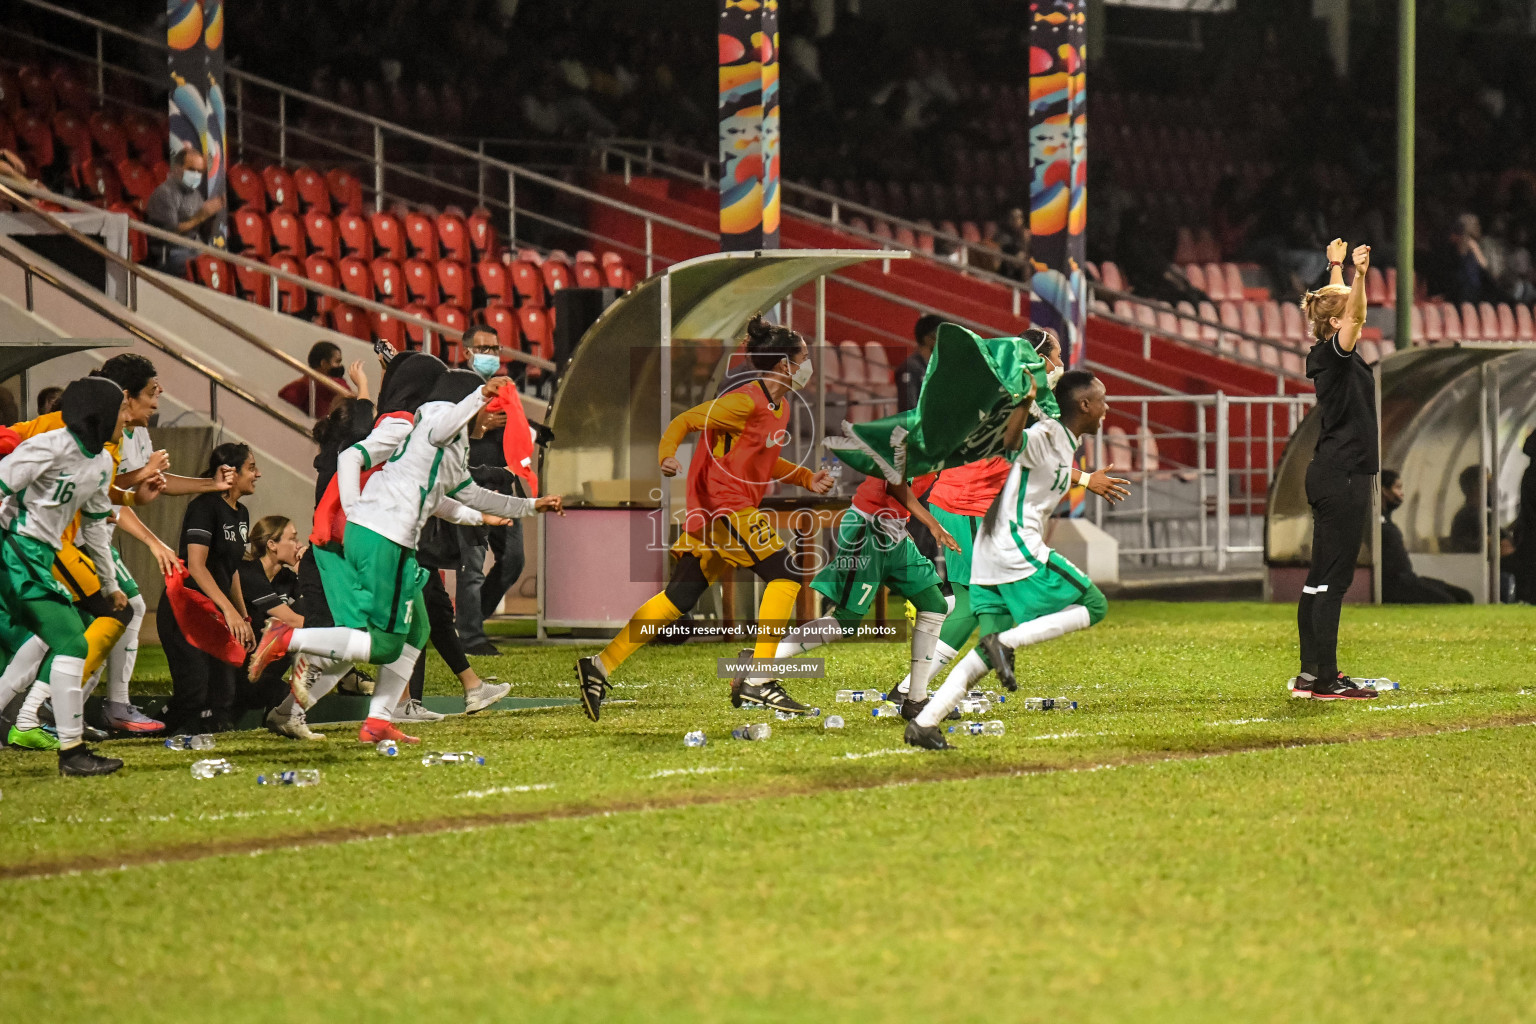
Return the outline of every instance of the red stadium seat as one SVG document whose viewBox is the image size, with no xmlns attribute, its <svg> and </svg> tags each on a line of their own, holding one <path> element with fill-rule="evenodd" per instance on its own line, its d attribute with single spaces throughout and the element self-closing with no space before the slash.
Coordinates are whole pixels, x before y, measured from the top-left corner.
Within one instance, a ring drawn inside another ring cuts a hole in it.
<svg viewBox="0 0 1536 1024">
<path fill-rule="evenodd" d="M 1469 302 L 1463 302 L 1459 308 L 1462 330 L 1465 338 L 1470 340 L 1483 338 L 1480 319 L 1476 306 Z"/>
<path fill-rule="evenodd" d="M 274 278 L 278 294 L 279 311 L 287 313 L 302 313 L 307 306 L 308 296 L 307 290 L 299 284 Z M 296 255 L 285 252 L 277 252 L 267 260 L 268 264 L 287 273 L 301 277 L 305 276 L 304 266 Z"/>
<path fill-rule="evenodd" d="M 1237 294 L 1231 294 L 1228 289 L 1225 274 L 1220 264 L 1212 263 L 1203 267 L 1206 284 L 1205 290 L 1214 302 L 1228 301 L 1240 301 L 1244 298 L 1240 290 Z"/>
<path fill-rule="evenodd" d="M 168 149 L 166 132 L 161 122 L 135 111 L 124 113 L 122 125 L 130 145 L 139 158 L 147 163 L 152 163 L 166 158 Z"/>
<path fill-rule="evenodd" d="M 376 258 L 370 264 L 375 294 L 380 302 L 398 308 L 406 303 L 406 293 L 401 266 L 392 260 L 384 258 Z M 377 324 L 374 330 L 377 334 Z"/>
<path fill-rule="evenodd" d="M 468 315 L 457 304 L 445 303 L 438 306 L 433 314 L 433 319 L 438 323 L 462 333 L 469 325 Z M 440 334 L 437 338 L 437 349 L 435 354 L 450 366 L 458 366 L 462 361 L 462 349 L 459 339 Z"/>
<path fill-rule="evenodd" d="M 340 288 L 340 281 L 335 264 L 328 258 L 318 253 L 305 258 L 305 276 L 312 281 L 333 288 Z M 314 313 L 325 314 L 336 306 L 340 300 L 333 297 L 317 293 L 312 293 Z"/>
<path fill-rule="evenodd" d="M 1370 267 L 1367 273 L 1366 280 L 1366 292 L 1368 304 L 1378 306 L 1394 304 L 1394 299 L 1387 294 L 1386 282 L 1381 270 L 1375 267 Z"/>
<path fill-rule="evenodd" d="M 55 80 L 55 93 L 58 107 L 81 117 L 86 117 L 91 113 L 94 102 L 94 91 L 83 83 L 71 78 L 60 78 Z"/>
<path fill-rule="evenodd" d="M 611 262 L 605 260 L 603 268 L 605 279 L 608 286 L 626 291 L 634 287 L 634 277 L 621 260 Z"/>
<path fill-rule="evenodd" d="M 272 211 L 269 221 L 274 249 L 288 252 L 301 257 L 307 252 L 304 236 L 304 229 L 296 213 L 280 208 Z"/>
<path fill-rule="evenodd" d="M 158 184 L 148 170 L 140 162 L 130 159 L 123 159 L 116 164 L 116 169 L 122 184 L 125 195 L 134 200 L 142 203 L 151 195 Z"/>
<path fill-rule="evenodd" d="M 340 242 L 334 221 L 325 213 L 317 209 L 311 209 L 302 216 L 306 237 L 311 248 L 333 261 L 340 259 Z"/>
<path fill-rule="evenodd" d="M 266 193 L 271 209 L 281 209 L 297 214 L 299 210 L 297 187 L 290 172 L 278 165 L 267 165 L 261 172 Z"/>
<path fill-rule="evenodd" d="M 530 248 L 519 248 L 515 254 L 515 259 L 521 261 L 528 262 L 536 267 L 541 266 L 544 260 L 543 256 L 538 250 Z"/>
<path fill-rule="evenodd" d="M 361 308 L 345 303 L 338 303 L 330 312 L 329 322 L 332 329 L 338 332 L 361 341 L 367 342 L 371 340 L 372 333 L 368 315 Z"/>
<path fill-rule="evenodd" d="M 26 154 L 37 167 L 44 168 L 51 166 L 55 159 L 55 151 L 53 130 L 45 120 L 32 110 L 22 110 L 12 119 L 15 132 L 22 144 Z"/>
<path fill-rule="evenodd" d="M 233 269 L 239 295 L 246 300 L 262 306 L 269 306 L 273 278 L 268 274 L 236 264 Z M 252 253 L 243 253 L 252 258 L 256 258 Z"/>
<path fill-rule="evenodd" d="M 509 276 L 520 306 L 544 307 L 546 303 L 544 279 L 538 266 L 520 258 L 508 266 Z"/>
<path fill-rule="evenodd" d="M 326 181 L 320 173 L 309 167 L 301 165 L 293 169 L 292 175 L 299 199 L 305 209 L 318 211 L 328 215 L 332 210 L 331 199 Z"/>
<path fill-rule="evenodd" d="M 1186 277 L 1193 287 L 1208 294 L 1207 284 L 1203 268 L 1199 264 L 1191 262 L 1182 267 Z"/>
<path fill-rule="evenodd" d="M 117 172 L 106 160 L 92 157 L 72 168 L 72 176 L 78 188 L 84 193 L 90 196 L 89 202 L 100 202 L 108 205 L 122 201 L 123 196 L 123 187 Z"/>
<path fill-rule="evenodd" d="M 457 261 L 446 259 L 438 261 L 435 267 L 438 285 L 444 302 L 455 305 L 464 310 L 472 308 L 473 285 L 466 267 Z"/>
<path fill-rule="evenodd" d="M 575 255 L 573 262 L 573 266 L 579 265 L 584 263 L 597 264 L 598 260 L 597 256 L 592 252 L 588 250 L 578 250 Z"/>
<path fill-rule="evenodd" d="M 1466 340 L 1466 335 L 1463 330 L 1463 325 L 1455 307 L 1448 303 L 1441 303 L 1439 307 L 1440 317 L 1444 324 L 1444 339 L 1451 342 Z"/>
<path fill-rule="evenodd" d="M 553 293 L 572 286 L 572 273 L 569 265 L 562 261 L 551 260 L 547 258 L 540 269 L 552 302 Z"/>
<path fill-rule="evenodd" d="M 1115 263 L 1106 260 L 1101 263 L 1101 271 L 1104 287 L 1114 291 L 1125 291 L 1125 283 L 1118 267 Z M 1213 294 L 1212 299 L 1216 298 Z"/>
<path fill-rule="evenodd" d="M 375 243 L 385 256 L 391 260 L 398 261 L 405 259 L 408 254 L 404 231 L 398 218 L 389 212 L 379 211 L 373 213 L 369 218 Z"/>
<path fill-rule="evenodd" d="M 501 245 L 489 211 L 477 208 L 466 220 L 466 230 L 475 254 L 482 257 L 496 253 Z"/>
<path fill-rule="evenodd" d="M 402 265 L 405 285 L 410 301 L 423 303 L 431 307 L 438 305 L 441 300 L 436 276 L 432 263 L 424 259 L 413 258 L 405 261 Z"/>
<path fill-rule="evenodd" d="M 1533 325 L 1533 319 L 1529 307 L 1522 303 L 1515 306 L 1514 311 L 1516 319 L 1516 339 L 1523 341 L 1529 341 L 1536 340 L 1536 325 Z"/>
<path fill-rule="evenodd" d="M 244 163 L 234 163 L 229 166 L 227 174 L 227 185 L 239 204 L 246 205 L 263 212 L 267 209 L 265 186 L 260 175 Z"/>
<path fill-rule="evenodd" d="M 391 345 L 398 351 L 404 351 L 406 347 L 406 332 L 403 323 L 395 316 L 370 310 L 367 314 L 374 337 Z"/>
<path fill-rule="evenodd" d="M 1285 335 L 1282 316 L 1278 302 L 1270 301 L 1261 305 L 1261 312 L 1263 329 L 1262 333 L 1265 337 L 1277 340 L 1283 339 Z"/>
<path fill-rule="evenodd" d="M 1445 336 L 1440 304 L 1436 303 L 1423 303 L 1422 308 L 1424 327 L 1424 339 L 1428 344 L 1433 345 L 1443 340 Z"/>
<path fill-rule="evenodd" d="M 0 68 L 0 112 L 12 117 L 22 109 L 23 97 L 19 80 L 16 74 L 8 68 Z"/>
<path fill-rule="evenodd" d="M 363 212 L 364 201 L 361 183 L 354 175 L 340 168 L 334 168 L 326 173 L 325 178 L 332 198 L 337 208 L 358 213 Z"/>
<path fill-rule="evenodd" d="M 495 330 L 498 336 L 500 346 L 504 349 L 521 350 L 521 335 L 516 312 L 507 305 L 493 303 L 484 308 L 479 315 L 480 321 Z"/>
<path fill-rule="evenodd" d="M 404 220 L 405 235 L 410 246 L 418 257 L 425 260 L 436 260 L 439 256 L 439 249 L 436 228 L 431 218 L 422 213 L 413 212 L 406 214 Z"/>
<path fill-rule="evenodd" d="M 127 160 L 129 156 L 129 147 L 128 138 L 121 125 L 113 118 L 102 110 L 90 113 L 87 120 L 92 138 L 99 149 L 114 164 Z"/>
<path fill-rule="evenodd" d="M 231 218 L 243 254 L 258 259 L 264 259 L 271 254 L 271 240 L 267 218 L 250 206 L 244 206 L 234 212 Z"/>
<path fill-rule="evenodd" d="M 445 212 L 437 216 L 435 226 L 442 249 L 445 258 L 467 265 L 473 259 L 472 248 L 465 223 L 462 217 L 452 213 Z"/>
<path fill-rule="evenodd" d="M 372 258 L 374 253 L 373 236 L 368 220 L 360 214 L 349 210 L 343 210 L 335 219 L 341 244 L 348 254 L 366 260 Z"/>
<path fill-rule="evenodd" d="M 596 263 L 588 262 L 578 262 L 574 268 L 575 286 L 581 288 L 602 288 L 605 283 L 604 275 Z"/>
<path fill-rule="evenodd" d="M 1484 302 L 1479 304 L 1478 309 L 1479 333 L 1484 340 L 1504 340 L 1501 332 L 1497 312 L 1492 303 Z"/>
<path fill-rule="evenodd" d="M 1498 325 L 1498 336 L 1500 340 L 1515 340 L 1519 337 L 1515 313 L 1508 303 L 1500 303 L 1497 308 L 1496 313 Z"/>
<path fill-rule="evenodd" d="M 547 360 L 553 360 L 553 330 L 547 311 L 538 307 L 524 306 L 517 310 L 521 332 L 527 343 L 526 349 L 531 353 Z"/>
<path fill-rule="evenodd" d="M 140 230 L 133 229 L 132 225 L 136 223 L 143 224 L 134 208 L 125 203 L 120 203 L 108 208 L 113 212 L 124 213 L 129 219 L 130 223 L 129 234 L 129 258 L 136 263 L 146 262 L 148 258 L 148 237 Z M 237 268 L 237 278 L 239 272 Z"/>
<path fill-rule="evenodd" d="M 193 273 L 193 279 L 204 286 L 231 296 L 236 294 L 234 276 L 228 263 L 221 259 L 205 254 L 198 254 L 189 266 Z"/>
<path fill-rule="evenodd" d="M 427 343 L 428 328 L 402 321 L 407 340 L 407 347 L 413 351 L 430 351 L 432 355 L 437 355 L 438 343 L 437 333 L 432 330 L 432 343 L 429 350 Z M 406 305 L 401 312 L 428 321 L 434 320 L 432 310 L 424 304 L 413 302 Z"/>
<path fill-rule="evenodd" d="M 360 298 L 370 301 L 374 299 L 374 280 L 368 263 L 361 258 L 348 256 L 338 262 L 338 275 L 343 289 Z"/>
<path fill-rule="evenodd" d="M 1220 265 L 1225 278 L 1226 291 L 1231 298 L 1238 299 L 1244 298 L 1247 290 L 1243 282 L 1240 270 L 1235 263 L 1225 263 Z"/>
<path fill-rule="evenodd" d="M 492 259 L 483 259 L 475 265 L 475 281 L 491 303 L 509 305 L 514 301 L 511 284 L 506 269 L 499 261 Z"/>
<path fill-rule="evenodd" d="M 1411 342 L 1414 347 L 1422 347 L 1426 342 L 1423 310 L 1420 304 L 1416 303 L 1412 307 L 1410 313 L 1410 322 Z"/>
<path fill-rule="evenodd" d="M 55 109 L 54 94 L 52 82 L 35 66 L 26 66 L 19 70 L 18 76 L 27 108 L 43 117 L 50 117 Z"/>
</svg>

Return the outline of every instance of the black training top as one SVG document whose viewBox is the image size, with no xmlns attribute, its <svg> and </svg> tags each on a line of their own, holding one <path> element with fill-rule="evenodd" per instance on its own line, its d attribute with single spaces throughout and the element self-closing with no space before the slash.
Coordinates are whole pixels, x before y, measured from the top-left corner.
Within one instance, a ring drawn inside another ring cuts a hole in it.
<svg viewBox="0 0 1536 1024">
<path fill-rule="evenodd" d="M 209 548 L 206 564 L 209 571 L 223 593 L 230 594 L 232 581 L 243 558 L 248 538 L 249 512 L 241 502 L 232 508 L 220 492 L 199 494 L 187 505 L 178 546 L 178 555 L 185 562 L 189 543 L 205 545 Z M 186 585 L 201 590 L 190 577 Z"/>
<path fill-rule="evenodd" d="M 1313 462 L 1344 473 L 1373 475 L 1379 472 L 1378 436 L 1374 376 L 1357 350 L 1346 352 L 1340 347 L 1337 334 L 1315 344 L 1309 351 L 1306 362 L 1306 374 L 1314 381 L 1321 426 Z"/>
<path fill-rule="evenodd" d="M 259 559 L 242 560 L 238 568 L 241 583 L 242 597 L 250 617 L 253 630 L 259 635 L 272 611 L 280 605 L 292 605 L 298 588 L 298 576 L 290 569 L 282 566 L 269 581 Z"/>
</svg>

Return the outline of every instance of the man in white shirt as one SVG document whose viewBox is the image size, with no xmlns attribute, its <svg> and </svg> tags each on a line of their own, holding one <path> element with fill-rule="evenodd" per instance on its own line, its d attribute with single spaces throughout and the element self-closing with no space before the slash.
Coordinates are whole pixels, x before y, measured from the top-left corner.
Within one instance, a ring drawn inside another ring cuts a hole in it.
<svg viewBox="0 0 1536 1024">
<path fill-rule="evenodd" d="M 974 542 L 970 573 L 972 609 L 980 617 L 981 644 L 1005 688 L 1014 691 L 1013 650 L 1050 639 L 1099 623 L 1107 612 L 1107 600 L 1087 576 L 1045 544 L 1046 522 L 1074 483 L 1079 483 L 1115 502 L 1128 495 L 1128 481 L 1080 472 L 1073 465 L 1081 437 L 1098 432 L 1108 410 L 1103 383 L 1085 370 L 1071 370 L 1062 375 L 1054 390 L 1062 414 L 1058 421 L 1033 408 L 1034 422 L 1024 431 L 1023 442 L 1007 479 L 985 516 Z M 989 669 L 974 649 L 951 672 L 937 695 L 907 729 L 906 742 L 932 750 L 948 747 L 938 727 L 974 681 Z"/>
</svg>

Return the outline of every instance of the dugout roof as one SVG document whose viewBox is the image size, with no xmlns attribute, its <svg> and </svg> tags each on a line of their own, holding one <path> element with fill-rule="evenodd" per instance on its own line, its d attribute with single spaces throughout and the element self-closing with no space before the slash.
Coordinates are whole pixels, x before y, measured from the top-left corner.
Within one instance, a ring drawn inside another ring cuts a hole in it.
<svg viewBox="0 0 1536 1024">
<path fill-rule="evenodd" d="M 1485 564 L 1483 597 L 1489 597 L 1498 548 L 1497 531 L 1515 516 L 1519 480 L 1528 462 L 1520 447 L 1536 423 L 1536 346 L 1470 342 L 1448 347 L 1391 352 L 1376 368 L 1380 409 L 1382 466 L 1402 473 L 1406 492 L 1404 504 L 1394 516 L 1420 575 L 1436 576 L 1434 559 L 1445 555 L 1453 517 L 1466 501 L 1458 481 L 1468 466 L 1484 466 L 1487 492 L 1482 505 L 1495 511 L 1482 530 L 1483 551 L 1473 556 Z M 1305 494 L 1305 476 L 1318 436 L 1319 418 L 1315 407 L 1303 420 L 1285 449 L 1269 492 L 1266 528 L 1266 560 L 1271 566 L 1306 565 L 1311 553 L 1311 520 Z M 1379 505 L 1358 564 L 1372 566 L 1379 543 Z"/>
<path fill-rule="evenodd" d="M 798 289 L 840 269 L 860 262 L 907 257 L 900 251 L 787 249 L 716 253 L 681 262 L 649 278 L 612 305 L 584 335 L 562 379 L 547 421 L 556 436 L 543 462 L 542 490 L 591 507 L 655 507 L 663 503 L 655 450 L 664 424 L 681 412 L 715 395 L 729 354 L 736 349 L 752 314 L 771 309 Z M 819 437 L 821 404 L 814 396 L 825 383 L 813 329 L 795 325 L 812 343 L 818 378 L 804 394 Z"/>
</svg>

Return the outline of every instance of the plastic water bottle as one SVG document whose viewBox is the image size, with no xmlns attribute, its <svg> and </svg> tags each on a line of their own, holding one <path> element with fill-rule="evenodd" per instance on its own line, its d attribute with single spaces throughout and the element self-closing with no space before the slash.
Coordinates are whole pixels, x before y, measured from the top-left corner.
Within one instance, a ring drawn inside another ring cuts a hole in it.
<svg viewBox="0 0 1536 1024">
<path fill-rule="evenodd" d="M 985 714 L 991 709 L 991 702 L 984 697 L 972 698 L 967 697 L 959 701 L 956 709 L 962 714 Z"/>
<path fill-rule="evenodd" d="M 885 695 L 877 690 L 870 689 L 866 690 L 837 690 L 834 699 L 838 702 L 872 702 L 885 699 Z"/>
<path fill-rule="evenodd" d="M 827 730 L 842 729 L 845 724 L 843 718 L 838 715 L 831 715 L 826 718 L 823 724 L 823 728 Z"/>
<path fill-rule="evenodd" d="M 766 740 L 772 733 L 771 727 L 765 723 L 758 723 L 732 729 L 732 737 L 737 740 L 756 741 Z"/>
<path fill-rule="evenodd" d="M 702 730 L 694 730 L 685 734 L 684 739 L 685 746 L 691 748 L 702 747 L 707 744 L 707 738 L 705 734 Z"/>
<path fill-rule="evenodd" d="M 825 454 L 822 459 L 820 468 L 828 473 L 833 479 L 835 489 L 842 476 L 843 468 L 843 462 L 830 454 Z"/>
<path fill-rule="evenodd" d="M 998 719 L 984 722 L 965 722 L 959 725 L 949 727 L 948 732 L 975 735 L 1000 736 L 1004 734 L 1005 730 L 1004 723 Z"/>
<path fill-rule="evenodd" d="M 1391 680 L 1387 678 L 1368 678 L 1354 680 L 1357 686 L 1378 691 L 1395 690 L 1401 689 L 1400 683 Z"/>
<path fill-rule="evenodd" d="M 257 775 L 258 785 L 289 786 L 304 787 L 316 785 L 320 782 L 320 771 L 316 769 L 297 769 Z"/>
<path fill-rule="evenodd" d="M 984 699 L 995 705 L 1006 703 L 1007 698 L 1006 694 L 1002 694 L 994 691 L 986 691 L 974 689 L 967 692 L 966 699 L 977 700 Z"/>
<path fill-rule="evenodd" d="M 448 752 L 441 752 L 433 751 L 423 756 L 421 762 L 423 766 L 431 766 L 443 764 L 467 764 L 481 766 L 485 765 L 485 758 L 470 751 Z"/>
<path fill-rule="evenodd" d="M 215 742 L 212 734 L 197 734 L 195 735 L 178 735 L 170 737 L 164 740 L 164 746 L 169 749 L 178 750 L 209 750 L 215 748 Z"/>
<path fill-rule="evenodd" d="M 200 759 L 191 765 L 191 774 L 194 779 L 209 779 L 215 776 L 234 772 L 234 767 L 227 759 Z"/>
<path fill-rule="evenodd" d="M 1037 710 L 1041 711 L 1056 710 L 1075 710 L 1078 702 L 1064 698 L 1048 698 L 1032 697 L 1024 699 L 1024 710 Z"/>
<path fill-rule="evenodd" d="M 901 709 L 897 706 L 888 702 L 883 702 L 871 709 L 871 717 L 880 718 L 901 717 Z"/>
<path fill-rule="evenodd" d="M 376 742 L 375 747 L 376 751 L 381 755 L 389 757 L 393 757 L 398 756 L 399 751 L 396 741 L 391 739 L 387 739 Z"/>
</svg>

